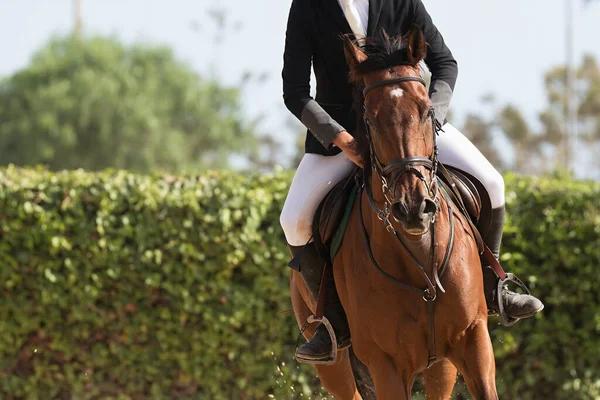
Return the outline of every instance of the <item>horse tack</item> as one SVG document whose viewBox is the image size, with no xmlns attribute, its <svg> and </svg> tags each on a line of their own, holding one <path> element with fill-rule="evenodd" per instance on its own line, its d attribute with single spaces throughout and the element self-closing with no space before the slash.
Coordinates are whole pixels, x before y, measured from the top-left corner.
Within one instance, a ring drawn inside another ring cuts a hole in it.
<svg viewBox="0 0 600 400">
<path fill-rule="evenodd" d="M 428 338 L 429 354 L 427 368 L 437 361 L 436 348 L 434 315 L 438 288 L 442 293 L 446 293 L 440 281 L 445 271 L 451 255 L 454 241 L 454 224 L 453 211 L 446 193 L 442 193 L 448 207 L 449 217 L 449 239 L 441 266 L 437 266 L 437 245 L 435 241 L 436 217 L 440 207 L 439 187 L 436 181 L 436 175 L 438 163 L 436 138 L 438 130 L 442 128 L 434 117 L 432 108 L 430 112 L 433 122 L 434 151 L 431 157 L 413 156 L 393 160 L 385 166 L 378 158 L 371 138 L 369 121 L 366 115 L 366 105 L 363 105 L 365 113 L 363 116 L 366 128 L 366 133 L 370 148 L 370 157 L 363 170 L 363 189 L 371 207 L 383 222 L 386 230 L 395 237 L 412 260 L 423 277 L 427 285 L 426 289 L 416 288 L 400 281 L 382 269 L 377 262 L 372 252 L 362 213 L 362 196 L 359 197 L 359 217 L 361 229 L 368 256 L 372 264 L 379 273 L 398 286 L 405 289 L 409 289 L 420 294 L 426 303 L 429 333 Z M 398 171 L 397 179 L 404 173 L 413 173 L 425 184 L 429 193 L 433 198 L 436 204 L 436 210 L 431 222 L 431 249 L 432 279 L 428 275 L 425 269 L 402 240 L 401 235 L 393 226 L 389 218 L 392 201 L 388 198 L 389 188 L 386 176 Z M 420 77 L 406 76 L 376 82 L 366 87 L 363 91 L 364 99 L 375 88 L 413 81 L 426 85 L 424 80 Z M 385 199 L 383 210 L 378 207 L 373 198 L 369 174 L 370 170 L 375 171 L 382 184 L 382 189 Z M 417 166 L 426 168 L 431 174 L 429 183 Z M 443 272 L 438 274 L 438 268 Z"/>
<path fill-rule="evenodd" d="M 364 223 L 364 219 L 362 211 L 362 192 L 359 196 L 359 220 L 362 234 L 368 256 L 372 264 L 380 274 L 401 288 L 411 290 L 421 295 L 426 304 L 428 319 L 428 327 L 429 333 L 428 338 L 429 354 L 427 368 L 437 361 L 434 317 L 435 303 L 437 299 L 437 291 L 436 287 L 443 289 L 441 285 L 440 280 L 445 271 L 451 255 L 454 239 L 454 221 L 452 208 L 448 204 L 450 233 L 448 243 L 442 264 L 441 271 L 438 277 L 438 266 L 434 265 L 433 271 L 434 277 L 432 281 L 429 277 L 424 269 L 401 239 L 399 234 L 392 226 L 388 215 L 382 220 L 387 223 L 386 230 L 394 235 L 412 259 L 424 278 L 427 284 L 427 289 L 422 289 L 411 286 L 399 280 L 382 269 L 377 262 L 371 249 L 369 237 Z M 364 169 L 365 178 L 362 188 L 365 192 L 371 206 L 378 215 L 382 213 L 375 204 L 368 185 L 367 168 Z M 432 260 L 436 260 L 436 250 L 437 246 L 432 237 Z M 432 235 L 434 235 L 435 229 L 435 223 L 432 223 Z"/>
</svg>

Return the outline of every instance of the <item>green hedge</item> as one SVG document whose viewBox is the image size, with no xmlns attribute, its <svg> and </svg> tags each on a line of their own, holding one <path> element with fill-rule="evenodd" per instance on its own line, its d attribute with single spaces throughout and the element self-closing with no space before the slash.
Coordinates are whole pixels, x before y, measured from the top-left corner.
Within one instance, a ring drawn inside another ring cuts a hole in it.
<svg viewBox="0 0 600 400">
<path fill-rule="evenodd" d="M 266 399 L 320 398 L 321 389 L 313 369 L 291 361 L 298 328 L 289 312 L 287 254 L 277 219 L 292 175 L 283 172 L 273 176 L 248 176 L 224 172 L 182 177 L 137 175 L 115 171 L 92 173 L 80 171 L 58 173 L 9 167 L 0 173 L 0 399 Z M 543 315 L 510 328 L 499 327 L 496 320 L 491 321 L 498 366 L 498 385 L 502 398 L 530 400 L 541 399 L 600 399 L 600 313 L 599 282 L 596 271 L 600 258 L 600 184 L 516 177 L 507 177 L 509 214 L 503 258 L 506 266 L 524 278 L 547 305 Z"/>
</svg>

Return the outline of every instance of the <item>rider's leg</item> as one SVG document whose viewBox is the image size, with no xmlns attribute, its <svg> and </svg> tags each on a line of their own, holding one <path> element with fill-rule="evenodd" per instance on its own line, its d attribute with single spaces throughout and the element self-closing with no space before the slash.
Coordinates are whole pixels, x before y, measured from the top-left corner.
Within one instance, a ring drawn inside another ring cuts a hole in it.
<svg viewBox="0 0 600 400">
<path fill-rule="evenodd" d="M 483 239 L 494 255 L 498 258 L 503 231 L 505 210 L 504 183 L 502 176 L 485 157 L 465 136 L 449 123 L 443 126 L 438 138 L 439 158 L 442 163 L 462 170 L 478 179 L 488 191 L 492 206 L 492 218 L 490 230 Z M 509 316 L 521 318 L 530 317 L 543 309 L 543 304 L 536 297 L 514 293 L 505 288 L 502 295 L 505 311 Z M 486 298 L 490 309 L 496 310 L 497 282 L 498 278 L 488 265 L 483 267 Z"/>
<path fill-rule="evenodd" d="M 323 314 L 329 321 L 333 327 L 336 338 L 338 350 L 345 348 L 350 344 L 350 333 L 348 324 L 345 313 L 338 296 L 333 275 L 333 268 L 328 268 L 324 276 L 326 289 Z M 300 266 L 300 273 L 308 287 L 315 302 L 319 292 L 322 273 L 325 262 L 318 253 L 312 241 L 304 248 L 299 247 L 292 251 L 292 254 L 296 253 Z M 296 354 L 296 358 L 305 362 L 324 361 L 328 359 L 332 349 L 332 342 L 326 327 L 322 324 L 319 324 L 310 340 L 298 348 Z"/>
<path fill-rule="evenodd" d="M 298 265 L 301 274 L 312 296 L 316 300 L 319 291 L 323 269 L 325 262 L 318 253 L 314 244 L 311 239 L 313 218 L 317 208 L 324 197 L 337 183 L 350 174 L 355 165 L 341 152 L 335 156 L 327 157 L 314 154 L 306 154 L 299 165 L 293 180 L 280 217 L 280 222 L 283 229 L 294 260 Z M 340 349 L 348 345 L 350 340 L 346 317 L 336 292 L 333 277 L 333 271 L 329 268 L 325 277 L 328 288 L 325 304 L 324 313 L 333 326 Z M 331 351 L 331 340 L 325 327 L 321 324 L 316 329 L 315 333 L 309 342 L 301 346 L 297 352 L 297 357 L 307 361 L 319 361 L 327 359 Z"/>
</svg>

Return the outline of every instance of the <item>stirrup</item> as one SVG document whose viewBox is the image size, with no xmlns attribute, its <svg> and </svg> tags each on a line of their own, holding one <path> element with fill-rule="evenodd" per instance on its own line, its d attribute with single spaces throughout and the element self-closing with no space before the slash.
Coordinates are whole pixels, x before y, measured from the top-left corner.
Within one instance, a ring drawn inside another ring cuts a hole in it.
<svg viewBox="0 0 600 400">
<path fill-rule="evenodd" d="M 310 315 L 304 325 L 300 332 L 296 346 L 296 351 L 297 353 L 299 339 L 306 329 L 307 326 L 316 322 L 321 323 L 325 326 L 329 334 L 331 341 L 332 349 L 327 360 L 319 361 L 303 359 L 298 357 L 296 352 L 295 355 L 296 362 L 309 364 L 330 365 L 334 365 L 337 361 L 338 352 L 337 339 L 333 327 L 328 319 L 324 316 L 319 318 L 314 315 Z"/>
<path fill-rule="evenodd" d="M 531 293 L 527 286 L 517 277 L 511 273 L 506 273 L 505 279 L 498 279 L 497 294 L 496 294 L 498 310 L 498 314 L 500 318 L 500 322 L 505 326 L 509 327 L 515 324 L 522 318 L 508 316 L 504 310 L 502 290 L 504 285 L 509 282 L 513 282 L 527 293 L 527 295 L 531 295 Z"/>
</svg>

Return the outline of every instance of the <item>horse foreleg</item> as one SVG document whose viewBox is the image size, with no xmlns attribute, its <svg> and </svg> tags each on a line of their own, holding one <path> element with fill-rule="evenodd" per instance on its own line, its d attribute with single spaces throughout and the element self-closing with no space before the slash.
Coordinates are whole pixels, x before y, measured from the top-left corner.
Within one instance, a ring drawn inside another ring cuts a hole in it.
<svg viewBox="0 0 600 400">
<path fill-rule="evenodd" d="M 450 352 L 448 356 L 463 376 L 468 389 L 475 400 L 498 400 L 495 379 L 495 360 L 492 345 L 487 326 L 487 321 L 484 317 L 472 323 L 474 324 L 467 329 L 464 336 Z"/>
<path fill-rule="evenodd" d="M 410 400 L 412 384 L 414 380 L 414 376 L 408 376 L 398 369 L 392 357 L 382 351 L 374 344 L 366 346 L 366 343 L 360 343 L 362 347 L 361 355 L 361 359 L 368 368 L 373 382 L 378 400 Z M 360 350 L 356 349 L 357 353 Z"/>
<path fill-rule="evenodd" d="M 338 354 L 338 361 L 332 365 L 315 365 L 319 377 L 325 389 L 337 400 L 362 400 L 356 385 L 351 366 L 348 348 Z"/>
<path fill-rule="evenodd" d="M 324 388 L 337 400 L 362 400 L 357 388 L 352 370 L 348 349 L 338 353 L 338 359 L 336 363 L 331 365 L 315 365 L 320 380 Z M 292 272 L 290 283 L 290 288 L 292 304 L 299 328 L 302 328 L 306 320 L 312 313 L 309 307 L 304 300 L 298 286 L 305 284 L 298 273 Z M 310 339 L 314 332 L 315 325 L 314 324 L 304 332 L 306 339 Z"/>
<path fill-rule="evenodd" d="M 457 369 L 448 359 L 444 359 L 423 371 L 425 385 L 426 399 L 429 400 L 446 400 L 450 399 L 456 381 Z"/>
</svg>

